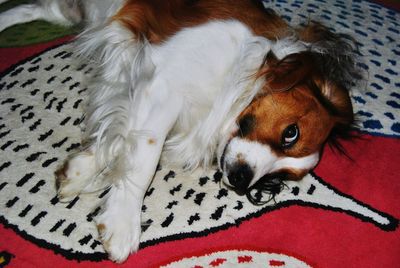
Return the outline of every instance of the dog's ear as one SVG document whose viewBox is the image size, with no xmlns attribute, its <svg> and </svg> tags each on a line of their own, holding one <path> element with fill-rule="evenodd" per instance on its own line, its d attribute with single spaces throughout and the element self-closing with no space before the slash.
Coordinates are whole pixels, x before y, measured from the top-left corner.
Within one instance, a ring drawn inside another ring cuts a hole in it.
<svg viewBox="0 0 400 268">
<path fill-rule="evenodd" d="M 357 51 L 356 41 L 349 35 L 335 33 L 323 25 L 316 22 L 312 22 L 296 31 L 300 40 L 308 44 L 310 52 L 312 56 L 313 65 L 316 67 L 318 75 L 314 77 L 314 81 L 317 85 L 324 97 L 335 107 L 338 121 L 344 123 L 353 123 L 353 111 L 349 93 L 350 88 L 363 78 L 360 68 L 356 65 Z"/>
<path fill-rule="evenodd" d="M 349 125 L 353 123 L 354 117 L 351 99 L 349 93 L 349 91 L 345 88 L 326 80 L 324 80 L 319 77 L 314 77 L 313 82 L 316 86 L 314 90 L 319 92 L 316 94 L 321 94 L 324 100 L 320 101 L 328 110 L 334 119 L 335 123 L 340 124 Z"/>
<path fill-rule="evenodd" d="M 328 137 L 327 142 L 332 148 L 337 150 L 340 153 L 350 158 L 340 141 L 343 140 L 349 140 L 358 136 L 353 132 L 355 122 L 353 109 L 349 91 L 345 88 L 328 81 L 314 78 L 312 83 L 315 85 L 315 96 L 319 99 L 321 104 L 327 109 L 331 116 L 333 124 L 332 129 Z"/>
<path fill-rule="evenodd" d="M 324 26 L 318 23 L 313 22 L 298 30 L 298 35 L 299 39 L 308 44 L 312 58 L 318 74 L 313 77 L 313 83 L 317 86 L 318 90 L 326 101 L 325 106 L 330 112 L 334 121 L 334 125 L 327 142 L 334 148 L 347 155 L 339 141 L 342 139 L 349 139 L 354 137 L 353 131 L 354 115 L 349 90 L 363 78 L 362 72 L 356 63 L 357 55 L 357 46 L 355 40 L 350 36 L 343 34 L 334 33 Z"/>
<path fill-rule="evenodd" d="M 266 81 L 265 89 L 272 92 L 276 92 L 288 90 L 292 88 L 296 85 L 303 81 L 310 75 L 311 71 L 311 64 L 307 60 L 306 54 L 308 54 L 308 52 L 297 53 L 291 54 L 280 60 L 278 59 L 272 51 L 269 51 L 265 57 L 263 64 L 259 71 L 257 75 L 259 77 L 264 77 Z"/>
<path fill-rule="evenodd" d="M 330 81 L 348 90 L 356 83 L 362 79 L 363 75 L 360 69 L 356 64 L 358 52 L 357 44 L 354 38 L 346 34 L 333 33 L 330 29 L 316 22 L 312 22 L 304 27 L 297 30 L 298 38 L 302 41 L 308 44 L 309 50 L 313 55 L 313 61 L 315 65 L 324 76 L 326 81 Z"/>
</svg>

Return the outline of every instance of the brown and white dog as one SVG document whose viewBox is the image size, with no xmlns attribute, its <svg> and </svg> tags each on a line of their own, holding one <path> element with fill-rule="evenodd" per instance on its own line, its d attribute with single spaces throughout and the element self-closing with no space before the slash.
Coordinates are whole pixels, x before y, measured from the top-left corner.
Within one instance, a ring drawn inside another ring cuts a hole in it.
<svg viewBox="0 0 400 268">
<path fill-rule="evenodd" d="M 40 1 L 38 7 L 63 3 L 64 7 L 58 9 L 58 20 L 48 20 L 66 24 L 86 19 L 86 29 L 79 37 L 78 52 L 99 64 L 99 80 L 92 83 L 86 118 L 86 132 L 87 148 L 71 157 L 56 175 L 59 196 L 62 200 L 99 187 L 111 187 L 103 212 L 97 219 L 98 229 L 105 249 L 113 261 L 121 262 L 138 249 L 140 232 L 140 216 L 143 198 L 162 155 L 166 162 L 179 164 L 189 169 L 211 165 L 216 160 L 224 175 L 224 183 L 238 192 L 246 193 L 254 203 L 254 197 L 248 194 L 252 188 L 267 189 L 276 178 L 298 180 L 318 164 L 324 144 L 345 135 L 353 122 L 353 113 L 348 91 L 353 81 L 359 78 L 353 59 L 353 46 L 345 36 L 333 33 L 320 24 L 312 23 L 303 27 L 293 28 L 272 11 L 264 8 L 260 0 L 120 0 L 116 1 Z"/>
</svg>

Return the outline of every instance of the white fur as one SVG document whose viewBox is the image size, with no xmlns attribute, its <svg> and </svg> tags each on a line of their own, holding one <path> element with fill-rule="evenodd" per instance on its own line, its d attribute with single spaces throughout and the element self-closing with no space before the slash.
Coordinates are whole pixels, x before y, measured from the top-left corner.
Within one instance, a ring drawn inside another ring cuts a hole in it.
<svg viewBox="0 0 400 268">
<path fill-rule="evenodd" d="M 272 172 L 277 171 L 281 169 L 287 168 L 291 168 L 301 170 L 310 170 L 316 166 L 319 160 L 319 156 L 320 156 L 318 152 L 316 152 L 309 155 L 301 157 L 296 158 L 292 157 L 284 157 L 280 158 L 276 161 L 272 167 Z"/>
<path fill-rule="evenodd" d="M 58 195 L 61 201 L 65 202 L 69 201 L 71 197 L 82 191 L 93 179 L 98 173 L 98 169 L 96 164 L 94 154 L 87 152 L 81 152 L 75 155 L 70 159 L 67 167 L 64 171 L 65 178 L 59 182 L 63 185 L 59 188 Z"/>
<path fill-rule="evenodd" d="M 163 148 L 166 160 L 192 169 L 200 165 L 209 165 L 216 156 L 217 147 L 227 139 L 235 127 L 235 120 L 240 113 L 251 101 L 263 83 L 262 79 L 256 81 L 251 77 L 259 67 L 265 54 L 275 45 L 265 38 L 253 36 L 248 28 L 236 21 L 213 21 L 200 26 L 180 31 L 166 42 L 158 46 L 138 41 L 118 23 L 114 22 L 104 27 L 91 29 L 81 36 L 80 50 L 85 54 L 90 51 L 98 51 L 95 58 L 102 67 L 100 73 L 102 79 L 99 84 L 94 83 L 87 116 L 88 130 L 87 135 L 92 141 L 99 168 L 109 170 L 104 179 L 115 187 L 106 203 L 104 212 L 96 222 L 106 226 L 102 239 L 111 258 L 117 261 L 123 261 L 129 253 L 137 249 L 140 227 L 140 208 L 143 196 L 152 179 Z M 134 191 L 120 185 L 134 185 Z M 127 206 L 127 202 L 132 202 L 135 209 Z M 129 234 L 120 231 L 124 227 Z M 293 51 L 298 51 L 296 44 Z"/>
<path fill-rule="evenodd" d="M 254 176 L 250 182 L 249 187 L 259 180 L 262 176 L 287 168 L 302 170 L 310 170 L 317 165 L 319 158 L 319 152 L 313 153 L 307 156 L 297 158 L 277 156 L 269 145 L 247 140 L 235 136 L 227 145 L 225 153 L 223 166 L 220 167 L 225 174 L 223 180 L 228 186 L 230 184 L 227 178 L 227 170 L 237 164 L 244 161 L 252 169 Z"/>
<path fill-rule="evenodd" d="M 231 134 L 237 127 L 234 120 L 248 106 L 263 84 L 263 79 L 255 80 L 252 76 L 260 66 L 266 53 L 272 49 L 280 58 L 305 49 L 305 45 L 291 39 L 275 42 L 253 35 L 247 27 L 238 21 L 215 21 L 180 31 L 160 45 L 152 45 L 145 40 L 141 41 L 122 25 L 108 20 L 123 4 L 125 0 L 111 1 L 79 1 L 83 17 L 88 23 L 86 29 L 79 37 L 78 52 L 82 57 L 89 58 L 99 67 L 97 80 L 92 81 L 86 117 L 86 130 L 85 137 L 90 143 L 88 150 L 71 157 L 64 173 L 66 178 L 56 178 L 62 181 L 59 192 L 64 198 L 84 192 L 96 190 L 96 186 L 103 187 L 111 186 L 102 214 L 96 219 L 103 244 L 111 259 L 118 262 L 124 261 L 130 253 L 137 250 L 140 236 L 140 213 L 144 195 L 151 181 L 163 150 L 166 161 L 177 163 L 190 169 L 210 165 L 216 156 L 220 157 Z M 267 147 L 231 140 L 229 157 L 233 159 L 235 153 L 242 151 L 248 160 L 257 170 L 257 179 L 268 171 L 287 166 L 312 167 L 317 156 L 301 159 L 277 158 Z M 31 19 L 43 18 L 60 23 L 71 22 L 60 8 L 62 1 L 40 1 L 36 8 L 58 5 L 58 9 L 52 9 L 52 15 L 39 15 Z M 7 16 L 0 15 L 0 21 L 8 21 L 7 27 L 13 23 Z M 9 12 L 23 14 L 16 9 Z M 13 24 L 18 23 L 23 19 L 16 19 Z"/>
<path fill-rule="evenodd" d="M 256 81 L 250 78 L 261 64 L 264 55 L 271 48 L 271 42 L 264 38 L 252 36 L 249 30 L 239 22 L 231 21 L 224 22 L 212 22 L 178 34 L 165 46 L 156 49 L 154 63 L 163 71 L 159 74 L 171 79 L 171 86 L 183 96 L 185 108 L 182 112 L 166 143 L 165 150 L 165 159 L 190 169 L 194 169 L 200 165 L 207 166 L 212 162 L 215 156 L 215 151 L 221 138 L 230 134 L 232 125 L 239 114 L 251 101 L 260 88 L 263 79 Z M 162 57 L 165 64 L 158 59 Z"/>
<path fill-rule="evenodd" d="M 310 45 L 306 43 L 298 40 L 294 37 L 285 38 L 280 40 L 277 40 L 272 48 L 272 51 L 277 58 L 278 60 L 282 59 L 286 56 L 292 54 L 298 53 L 298 52 L 306 50 L 309 46 Z"/>
</svg>

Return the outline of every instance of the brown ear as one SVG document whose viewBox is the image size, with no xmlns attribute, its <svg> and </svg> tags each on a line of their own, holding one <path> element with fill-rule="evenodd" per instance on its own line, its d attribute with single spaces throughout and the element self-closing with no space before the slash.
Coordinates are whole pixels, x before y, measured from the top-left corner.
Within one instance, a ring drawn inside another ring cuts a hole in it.
<svg viewBox="0 0 400 268">
<path fill-rule="evenodd" d="M 342 124 L 352 124 L 354 120 L 353 110 L 351 101 L 348 90 L 344 88 L 329 82 L 324 82 L 316 80 L 315 82 L 320 90 L 322 94 L 332 105 L 334 110 L 333 112 L 336 122 Z"/>
<path fill-rule="evenodd" d="M 301 82 L 310 74 L 311 70 L 311 64 L 306 60 L 306 56 L 307 52 L 291 54 L 280 60 L 276 58 L 276 57 L 271 50 L 266 56 L 263 67 L 260 70 L 257 76 L 260 77 L 264 76 L 266 80 L 267 88 L 273 92 L 285 91 L 290 89 Z"/>
<path fill-rule="evenodd" d="M 341 139 L 348 140 L 357 136 L 352 132 L 354 125 L 354 115 L 351 101 L 350 96 L 348 90 L 335 84 L 327 82 L 322 82 L 314 81 L 317 85 L 321 94 L 322 94 L 323 98 L 327 100 L 328 105 L 324 105 L 330 113 L 333 121 L 333 127 L 328 137 L 327 142 L 331 147 L 335 149 L 339 152 L 347 156 L 346 151 L 340 142 Z"/>
</svg>

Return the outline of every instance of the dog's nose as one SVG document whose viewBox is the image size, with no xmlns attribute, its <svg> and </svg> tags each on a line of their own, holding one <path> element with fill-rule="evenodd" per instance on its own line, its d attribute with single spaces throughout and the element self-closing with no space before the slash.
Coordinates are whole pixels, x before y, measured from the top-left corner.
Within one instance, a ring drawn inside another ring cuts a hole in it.
<svg viewBox="0 0 400 268">
<path fill-rule="evenodd" d="M 236 165 L 232 168 L 231 169 L 228 174 L 228 180 L 229 182 L 235 189 L 239 194 L 244 194 L 246 191 L 254 175 L 254 173 L 249 165 L 245 164 L 239 164 L 237 165 Z"/>
</svg>

